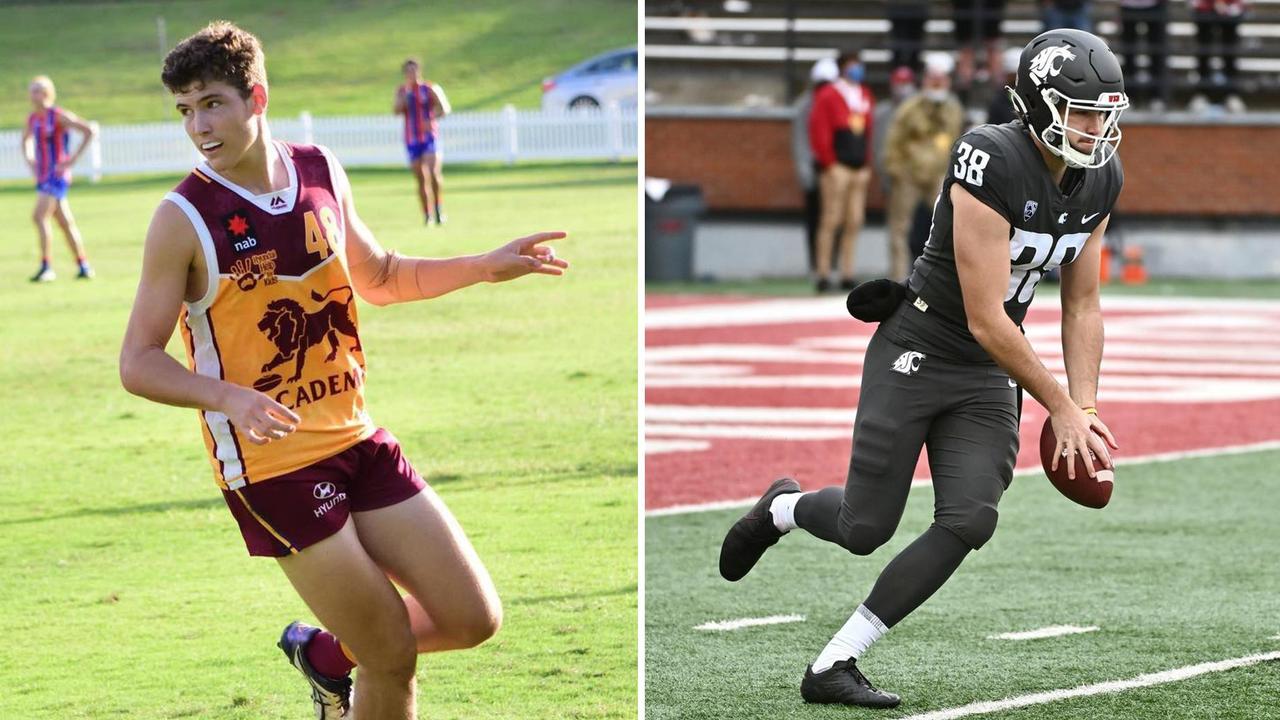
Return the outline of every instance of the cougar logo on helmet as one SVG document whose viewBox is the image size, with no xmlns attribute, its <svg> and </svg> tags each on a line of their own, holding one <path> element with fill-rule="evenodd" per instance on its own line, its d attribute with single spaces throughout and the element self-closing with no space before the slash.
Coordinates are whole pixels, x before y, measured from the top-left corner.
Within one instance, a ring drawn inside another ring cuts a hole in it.
<svg viewBox="0 0 1280 720">
<path fill-rule="evenodd" d="M 1060 74 L 1063 62 L 1075 59 L 1075 55 L 1066 47 L 1057 46 L 1046 48 L 1038 53 L 1032 61 L 1028 71 L 1038 84 L 1043 84 L 1046 79 L 1051 76 L 1056 76 Z"/>
</svg>

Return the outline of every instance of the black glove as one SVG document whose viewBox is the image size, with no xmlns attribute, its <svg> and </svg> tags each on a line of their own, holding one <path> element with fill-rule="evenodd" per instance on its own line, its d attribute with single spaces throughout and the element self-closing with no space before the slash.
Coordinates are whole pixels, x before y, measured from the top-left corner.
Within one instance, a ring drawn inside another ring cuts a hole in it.
<svg viewBox="0 0 1280 720">
<path fill-rule="evenodd" d="M 904 284 L 883 278 L 861 283 L 849 293 L 846 304 L 849 314 L 860 321 L 871 323 L 880 322 L 891 316 L 907 295 L 907 289 Z"/>
</svg>

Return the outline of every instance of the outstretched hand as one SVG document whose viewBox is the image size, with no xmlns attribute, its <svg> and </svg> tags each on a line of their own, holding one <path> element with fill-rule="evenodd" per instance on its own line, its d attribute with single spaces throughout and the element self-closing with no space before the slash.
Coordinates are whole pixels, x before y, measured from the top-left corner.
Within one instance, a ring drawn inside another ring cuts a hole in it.
<svg viewBox="0 0 1280 720">
<path fill-rule="evenodd" d="M 569 266 L 568 262 L 556 256 L 552 246 L 539 244 L 552 240 L 564 239 L 568 234 L 558 231 L 537 233 L 514 240 L 482 256 L 481 261 L 485 281 L 494 283 L 508 281 L 532 273 L 550 275 L 562 275 Z"/>
</svg>

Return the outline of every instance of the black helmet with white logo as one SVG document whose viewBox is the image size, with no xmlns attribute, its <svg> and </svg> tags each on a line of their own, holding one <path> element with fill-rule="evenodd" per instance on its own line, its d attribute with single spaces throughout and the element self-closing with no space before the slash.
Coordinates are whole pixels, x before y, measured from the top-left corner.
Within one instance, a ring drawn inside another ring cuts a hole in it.
<svg viewBox="0 0 1280 720">
<path fill-rule="evenodd" d="M 1104 41 L 1091 33 L 1070 29 L 1059 29 L 1045 32 L 1033 39 L 1021 53 L 1015 88 L 1007 88 L 1014 108 L 1025 124 L 1049 151 L 1059 156 L 1071 167 L 1094 168 L 1103 166 L 1113 157 L 1122 135 L 1118 125 L 1120 113 L 1130 105 L 1124 90 L 1122 70 L 1116 58 Z M 1072 110 L 1102 113 L 1101 129 L 1097 135 L 1068 127 L 1068 119 Z M 1091 151 L 1081 151 L 1071 144 L 1069 135 L 1078 140 L 1094 141 Z"/>
</svg>

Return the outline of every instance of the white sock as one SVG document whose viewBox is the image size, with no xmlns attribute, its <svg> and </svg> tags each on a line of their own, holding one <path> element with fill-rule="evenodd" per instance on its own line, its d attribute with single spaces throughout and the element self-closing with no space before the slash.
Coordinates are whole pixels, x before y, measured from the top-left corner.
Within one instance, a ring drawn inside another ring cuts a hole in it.
<svg viewBox="0 0 1280 720">
<path fill-rule="evenodd" d="M 779 531 L 785 533 L 798 527 L 794 518 L 795 505 L 804 493 L 785 493 L 778 496 L 772 501 L 769 511 L 774 525 Z"/>
<path fill-rule="evenodd" d="M 849 619 L 820 653 L 812 665 L 812 672 L 818 673 L 828 670 L 835 663 L 852 658 L 857 659 L 877 640 L 888 630 L 881 621 L 864 606 L 860 605 Z"/>
</svg>

